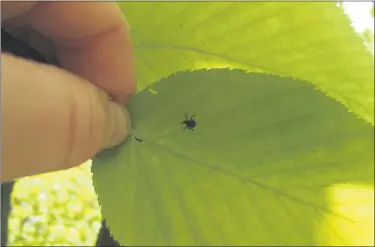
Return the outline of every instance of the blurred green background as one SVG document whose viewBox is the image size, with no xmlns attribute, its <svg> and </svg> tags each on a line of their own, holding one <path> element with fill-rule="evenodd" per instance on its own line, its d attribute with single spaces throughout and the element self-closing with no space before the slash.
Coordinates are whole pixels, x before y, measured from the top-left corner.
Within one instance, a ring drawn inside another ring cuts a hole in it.
<svg viewBox="0 0 375 247">
<path fill-rule="evenodd" d="M 79 245 L 94 246 L 101 224 L 101 214 L 92 183 L 90 170 L 91 160 L 80 166 L 64 171 L 57 172 L 24 178 L 16 182 L 14 188 L 11 200 L 13 208 L 9 220 L 9 233 L 8 246 L 47 246 L 68 245 L 75 246 Z"/>
</svg>

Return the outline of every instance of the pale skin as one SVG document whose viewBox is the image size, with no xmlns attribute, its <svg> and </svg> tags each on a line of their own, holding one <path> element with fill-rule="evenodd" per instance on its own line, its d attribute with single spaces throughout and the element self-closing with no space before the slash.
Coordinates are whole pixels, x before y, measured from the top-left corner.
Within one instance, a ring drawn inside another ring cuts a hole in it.
<svg viewBox="0 0 375 247">
<path fill-rule="evenodd" d="M 1 183 L 22 177 L 71 168 L 93 157 L 103 149 L 112 147 L 120 143 L 127 137 L 130 126 L 130 116 L 122 107 L 136 90 L 133 51 L 128 27 L 125 18 L 116 3 L 104 2 L 1 2 L 1 24 L 8 32 L 26 42 L 49 59 L 57 58 L 60 68 L 31 61 L 2 52 L 1 61 Z"/>
</svg>

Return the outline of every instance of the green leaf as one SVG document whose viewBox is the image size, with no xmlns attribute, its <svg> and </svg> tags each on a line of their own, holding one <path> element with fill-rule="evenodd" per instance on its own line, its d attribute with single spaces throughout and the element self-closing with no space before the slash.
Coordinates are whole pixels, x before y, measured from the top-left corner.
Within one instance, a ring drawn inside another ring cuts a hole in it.
<svg viewBox="0 0 375 247">
<path fill-rule="evenodd" d="M 176 244 L 246 244 L 261 245 L 304 244 L 373 245 L 373 209 L 373 169 L 374 79 L 373 58 L 351 26 L 348 17 L 333 3 L 281 3 L 229 2 L 225 3 L 153 2 L 144 3 L 122 2 L 120 5 L 129 21 L 134 41 L 140 93 L 130 102 L 134 139 L 129 138 L 121 147 L 104 152 L 93 161 L 94 182 L 104 214 L 115 237 L 123 244 L 171 245 Z M 206 71 L 183 73 L 162 81 L 147 91 L 141 90 L 178 71 L 202 69 L 203 68 L 236 68 L 278 76 L 246 75 L 238 71 Z M 185 113 L 190 116 L 197 112 L 198 124 L 194 131 L 184 130 L 180 123 Z M 343 200 L 349 196 L 357 205 Z"/>
<path fill-rule="evenodd" d="M 374 59 L 371 53 L 366 50 L 361 38 L 350 25 L 350 21 L 341 8 L 337 7 L 335 2 L 233 2 L 122 2 L 118 4 L 125 14 L 131 26 L 136 55 L 138 86 L 142 89 L 177 71 L 205 68 L 241 68 L 250 71 L 261 71 L 265 73 L 296 78 L 313 84 L 321 91 L 345 105 L 348 109 L 374 125 Z"/>
<path fill-rule="evenodd" d="M 373 192 L 374 157 L 373 126 L 357 118 L 342 105 L 315 89 L 313 85 L 289 78 L 226 69 L 180 72 L 162 80 L 152 87 L 152 92 L 145 90 L 136 95 L 128 105 L 133 121 L 132 137 L 128 138 L 123 145 L 103 152 L 94 159 L 92 168 L 95 187 L 103 214 L 115 238 L 125 245 L 165 246 L 170 245 L 302 245 L 346 245 L 371 244 L 372 239 L 350 238 L 367 231 L 370 237 L 372 226 L 367 220 L 373 218 L 373 210 L 368 207 L 366 225 L 359 216 L 353 213 L 353 203 L 364 190 L 351 188 L 358 185 Z M 187 130 L 181 122 L 185 117 L 185 112 L 189 116 L 196 114 L 197 125 L 193 131 Z M 367 198 L 369 206 L 373 205 L 373 194 L 367 194 L 360 199 Z M 345 201 L 349 189 L 353 197 Z M 358 207 L 363 207 L 364 201 L 358 201 Z"/>
<path fill-rule="evenodd" d="M 373 53 L 374 51 L 374 34 L 368 29 L 367 29 L 363 31 L 362 36 L 364 39 L 364 41 L 367 46 L 369 50 L 369 51 Z"/>
</svg>

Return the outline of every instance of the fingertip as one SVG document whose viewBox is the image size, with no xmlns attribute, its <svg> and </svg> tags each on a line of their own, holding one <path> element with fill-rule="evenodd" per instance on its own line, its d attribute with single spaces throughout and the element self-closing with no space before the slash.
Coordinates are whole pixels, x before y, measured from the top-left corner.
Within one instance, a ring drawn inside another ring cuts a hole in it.
<svg viewBox="0 0 375 247">
<path fill-rule="evenodd" d="M 56 50 L 61 66 L 73 73 L 85 78 L 108 93 L 115 101 L 123 104 L 127 102 L 131 96 L 136 90 L 135 67 L 135 62 L 131 40 L 126 31 L 121 28 L 109 32 L 100 34 L 94 38 L 85 40 L 75 44 L 66 45 L 66 44 L 56 46 Z"/>
<path fill-rule="evenodd" d="M 37 8 L 30 12 L 28 16 L 28 20 L 31 26 L 53 42 L 55 50 L 57 56 L 61 67 L 75 74 L 85 78 L 108 93 L 115 100 L 120 103 L 124 103 L 128 100 L 130 95 L 134 93 L 136 88 L 135 75 L 135 66 L 134 51 L 129 28 L 126 19 L 117 3 L 102 2 L 82 3 L 78 2 L 60 3 L 49 2 L 39 4 Z"/>
<path fill-rule="evenodd" d="M 2 120 L 2 179 L 11 179 L 70 168 L 80 164 L 96 155 L 100 150 L 118 145 L 130 134 L 131 122 L 128 111 L 121 105 L 110 100 L 105 92 L 84 79 L 54 67 L 25 60 L 10 55 L 2 54 Z M 20 69 L 24 73 L 19 73 Z"/>
<path fill-rule="evenodd" d="M 128 110 L 124 107 L 114 102 L 109 102 L 109 108 L 108 117 L 104 126 L 104 130 L 103 141 L 102 149 L 108 149 L 116 146 L 121 143 L 129 136 L 131 129 L 131 118 Z"/>
</svg>

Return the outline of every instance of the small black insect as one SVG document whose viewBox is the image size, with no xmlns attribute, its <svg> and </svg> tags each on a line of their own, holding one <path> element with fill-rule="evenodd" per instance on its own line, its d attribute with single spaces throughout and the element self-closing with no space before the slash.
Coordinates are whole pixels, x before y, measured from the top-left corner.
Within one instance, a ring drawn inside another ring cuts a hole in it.
<svg viewBox="0 0 375 247">
<path fill-rule="evenodd" d="M 185 114 L 185 120 L 184 120 L 179 123 L 184 124 L 185 124 L 184 130 L 185 128 L 189 129 L 193 131 L 197 124 L 197 122 L 195 120 L 195 115 L 197 114 L 195 114 L 189 118 L 188 119 L 187 114 Z"/>
</svg>

